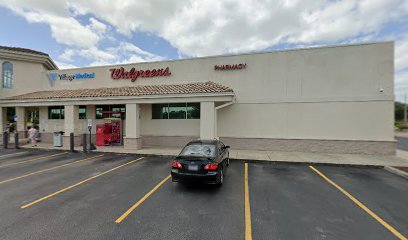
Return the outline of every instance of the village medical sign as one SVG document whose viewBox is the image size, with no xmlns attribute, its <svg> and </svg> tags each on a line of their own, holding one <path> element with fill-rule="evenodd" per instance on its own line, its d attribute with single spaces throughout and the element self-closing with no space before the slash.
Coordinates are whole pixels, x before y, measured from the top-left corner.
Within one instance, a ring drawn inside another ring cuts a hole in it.
<svg viewBox="0 0 408 240">
<path fill-rule="evenodd" d="M 60 80 L 64 80 L 71 81 L 75 79 L 88 79 L 95 78 L 95 73 L 93 72 L 91 73 L 85 73 L 67 74 L 63 74 L 51 73 L 49 74 L 49 78 L 51 78 L 54 82 L 57 78 Z"/>
</svg>

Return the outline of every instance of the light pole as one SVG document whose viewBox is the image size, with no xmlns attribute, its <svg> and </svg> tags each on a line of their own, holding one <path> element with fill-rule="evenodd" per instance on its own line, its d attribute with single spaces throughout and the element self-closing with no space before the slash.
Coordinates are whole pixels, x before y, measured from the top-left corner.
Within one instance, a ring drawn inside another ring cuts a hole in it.
<svg viewBox="0 0 408 240">
<path fill-rule="evenodd" d="M 404 97 L 404 122 L 406 125 L 407 121 L 407 94 L 405 94 Z"/>
</svg>

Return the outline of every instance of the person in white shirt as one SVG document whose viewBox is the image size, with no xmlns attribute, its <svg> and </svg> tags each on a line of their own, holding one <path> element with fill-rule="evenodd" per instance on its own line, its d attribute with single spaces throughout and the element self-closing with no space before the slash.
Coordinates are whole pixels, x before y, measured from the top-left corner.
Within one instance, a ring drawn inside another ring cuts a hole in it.
<svg viewBox="0 0 408 240">
<path fill-rule="evenodd" d="M 29 138 L 31 142 L 32 146 L 33 147 L 37 146 L 36 135 L 37 137 L 37 130 L 33 127 L 27 127 L 29 128 L 28 132 Z"/>
</svg>

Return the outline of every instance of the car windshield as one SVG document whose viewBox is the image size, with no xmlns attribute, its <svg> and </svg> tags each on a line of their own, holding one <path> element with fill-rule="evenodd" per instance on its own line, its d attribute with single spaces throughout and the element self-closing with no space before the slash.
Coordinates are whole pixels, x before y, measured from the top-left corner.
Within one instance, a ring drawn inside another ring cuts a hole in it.
<svg viewBox="0 0 408 240">
<path fill-rule="evenodd" d="M 193 145 L 188 145 L 184 148 L 180 154 L 180 156 L 189 156 L 208 157 L 214 157 L 215 155 L 215 151 L 216 147 L 215 145 L 205 144 L 191 144 Z"/>
</svg>

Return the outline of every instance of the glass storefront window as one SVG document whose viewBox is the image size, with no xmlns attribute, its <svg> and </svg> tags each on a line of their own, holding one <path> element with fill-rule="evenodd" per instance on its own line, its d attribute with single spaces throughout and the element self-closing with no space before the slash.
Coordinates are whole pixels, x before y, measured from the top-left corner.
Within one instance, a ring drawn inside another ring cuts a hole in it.
<svg viewBox="0 0 408 240">
<path fill-rule="evenodd" d="M 200 103 L 187 103 L 187 119 L 200 119 Z"/>
<path fill-rule="evenodd" d="M 6 109 L 7 121 L 10 122 L 14 122 L 14 117 L 16 113 L 15 107 L 7 107 Z"/>
<path fill-rule="evenodd" d="M 152 119 L 200 119 L 200 103 L 172 103 L 170 104 L 152 104 Z"/>
<path fill-rule="evenodd" d="M 169 104 L 169 119 L 186 119 L 186 103 L 171 103 L 173 104 Z"/>
<path fill-rule="evenodd" d="M 26 121 L 27 123 L 31 123 L 33 125 L 38 125 L 39 123 L 39 108 L 35 108 L 29 107 L 30 108 L 26 108 Z"/>
<path fill-rule="evenodd" d="M 152 119 L 168 119 L 168 104 L 152 104 Z"/>
<path fill-rule="evenodd" d="M 49 107 L 48 108 L 48 119 L 64 119 L 64 106 L 51 106 Z"/>
<path fill-rule="evenodd" d="M 115 118 L 121 118 L 123 121 L 126 117 L 126 109 L 125 105 L 98 105 L 95 107 L 96 113 L 96 119 Z"/>
<path fill-rule="evenodd" d="M 79 119 L 87 119 L 87 110 L 86 106 L 82 105 L 83 106 L 79 106 Z"/>
</svg>

